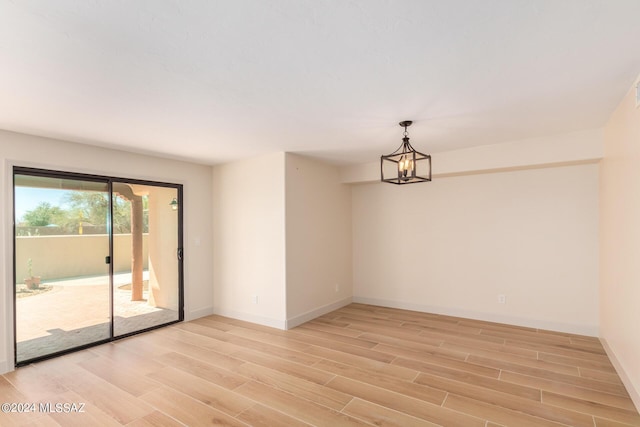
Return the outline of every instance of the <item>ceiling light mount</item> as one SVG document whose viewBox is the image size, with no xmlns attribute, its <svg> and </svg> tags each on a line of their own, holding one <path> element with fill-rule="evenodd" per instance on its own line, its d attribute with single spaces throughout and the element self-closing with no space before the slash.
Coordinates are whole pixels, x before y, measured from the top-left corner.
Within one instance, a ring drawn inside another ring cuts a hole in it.
<svg viewBox="0 0 640 427">
<path fill-rule="evenodd" d="M 392 153 L 387 155 L 382 155 L 380 163 L 381 169 L 381 181 L 398 185 L 430 181 L 432 180 L 431 167 L 431 156 L 417 151 L 410 144 L 407 128 L 412 125 L 412 121 L 406 120 L 400 122 L 399 125 L 404 128 L 402 143 L 398 149 Z"/>
</svg>

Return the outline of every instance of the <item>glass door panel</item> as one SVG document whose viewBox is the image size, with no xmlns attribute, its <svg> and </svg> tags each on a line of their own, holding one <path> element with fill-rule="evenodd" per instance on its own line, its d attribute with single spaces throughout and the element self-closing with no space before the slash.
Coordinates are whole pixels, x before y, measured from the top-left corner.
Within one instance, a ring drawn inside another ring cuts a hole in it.
<svg viewBox="0 0 640 427">
<path fill-rule="evenodd" d="M 111 335 L 110 283 L 108 218 L 109 214 L 109 184 L 105 181 L 94 181 L 16 172 L 14 178 L 15 270 L 15 308 L 16 360 L 17 364 L 109 339 Z"/>
<path fill-rule="evenodd" d="M 126 182 L 113 182 L 113 225 L 114 285 L 113 289 L 114 317 L 113 321 L 115 337 L 121 336 L 180 320 L 180 277 L 178 253 L 179 241 L 178 188 Z"/>
</svg>

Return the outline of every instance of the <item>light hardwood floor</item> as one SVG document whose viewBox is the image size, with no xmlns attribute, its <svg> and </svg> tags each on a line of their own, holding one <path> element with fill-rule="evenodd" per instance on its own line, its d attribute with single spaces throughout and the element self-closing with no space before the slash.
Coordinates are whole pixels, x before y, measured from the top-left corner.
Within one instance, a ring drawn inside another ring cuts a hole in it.
<svg viewBox="0 0 640 427">
<path fill-rule="evenodd" d="M 0 401 L 20 403 L 85 403 L 84 413 L 60 413 L 0 414 L 0 425 L 62 426 L 173 426 L 182 425 L 269 426 L 435 426 L 562 426 L 607 427 L 640 426 L 640 417 L 597 338 L 358 304 L 353 304 L 286 332 L 214 315 L 24 367 L 0 377 Z"/>
</svg>

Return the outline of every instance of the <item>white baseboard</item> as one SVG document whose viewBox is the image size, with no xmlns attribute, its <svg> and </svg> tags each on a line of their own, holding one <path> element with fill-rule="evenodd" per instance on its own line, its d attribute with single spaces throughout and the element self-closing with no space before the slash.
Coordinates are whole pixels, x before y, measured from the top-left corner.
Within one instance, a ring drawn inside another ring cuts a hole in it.
<svg viewBox="0 0 640 427">
<path fill-rule="evenodd" d="M 213 314 L 215 314 L 226 317 L 258 324 L 283 330 L 286 329 L 286 320 L 275 319 L 256 315 L 249 313 L 242 312 L 234 310 L 229 310 L 217 307 L 214 307 Z"/>
<path fill-rule="evenodd" d="M 185 321 L 187 321 L 194 320 L 198 318 L 203 317 L 214 314 L 214 308 L 212 307 L 206 307 L 204 308 L 187 312 L 185 310 Z"/>
<path fill-rule="evenodd" d="M 438 314 L 480 320 L 526 327 L 555 331 L 597 337 L 599 332 L 598 325 L 583 325 L 569 324 L 538 319 L 528 319 L 492 313 L 486 313 L 467 310 L 444 307 L 423 305 L 414 303 L 406 302 L 354 296 L 353 302 L 415 311 Z"/>
<path fill-rule="evenodd" d="M 616 371 L 621 379 L 635 406 L 640 413 L 640 390 L 636 389 L 633 383 L 620 362 L 617 357 L 615 353 L 608 343 L 605 338 L 601 337 L 600 336 L 600 340 L 606 352 Z"/>
<path fill-rule="evenodd" d="M 352 297 L 346 298 L 326 305 L 309 311 L 286 320 L 286 329 L 291 329 L 325 314 L 343 307 L 352 303 Z"/>
</svg>

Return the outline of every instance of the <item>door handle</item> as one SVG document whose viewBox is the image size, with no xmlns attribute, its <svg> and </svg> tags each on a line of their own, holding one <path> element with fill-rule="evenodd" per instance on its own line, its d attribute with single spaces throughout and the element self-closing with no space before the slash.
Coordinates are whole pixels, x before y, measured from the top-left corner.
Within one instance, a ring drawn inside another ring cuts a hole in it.
<svg viewBox="0 0 640 427">
<path fill-rule="evenodd" d="M 110 264 L 111 262 L 111 258 L 110 256 L 106 256 L 105 259 L 105 264 Z"/>
<path fill-rule="evenodd" d="M 178 248 L 177 251 L 177 256 L 178 260 L 182 261 L 183 259 L 183 248 Z"/>
</svg>

